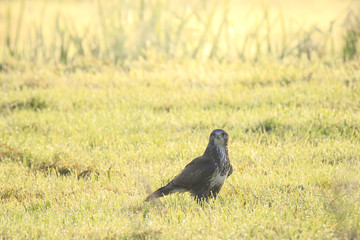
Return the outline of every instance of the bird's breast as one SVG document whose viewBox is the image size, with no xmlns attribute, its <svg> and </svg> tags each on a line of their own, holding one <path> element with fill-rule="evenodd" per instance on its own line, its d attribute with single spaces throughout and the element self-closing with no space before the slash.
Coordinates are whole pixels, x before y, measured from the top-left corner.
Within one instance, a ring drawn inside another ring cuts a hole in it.
<svg viewBox="0 0 360 240">
<path fill-rule="evenodd" d="M 217 155 L 218 159 L 217 163 L 219 168 L 219 174 L 222 175 L 221 177 L 227 176 L 230 166 L 228 158 L 226 151 L 224 147 L 217 147 Z"/>
<path fill-rule="evenodd" d="M 228 172 L 225 172 L 227 173 L 222 175 L 221 171 L 216 171 L 215 173 L 210 180 L 210 188 L 214 188 L 214 187 L 223 185 L 225 181 L 225 180 L 227 177 Z"/>
</svg>

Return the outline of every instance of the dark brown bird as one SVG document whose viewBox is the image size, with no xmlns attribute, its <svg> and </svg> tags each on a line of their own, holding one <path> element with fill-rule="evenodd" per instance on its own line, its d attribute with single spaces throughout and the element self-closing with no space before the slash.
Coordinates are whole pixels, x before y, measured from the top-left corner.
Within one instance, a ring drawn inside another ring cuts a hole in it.
<svg viewBox="0 0 360 240">
<path fill-rule="evenodd" d="M 229 136 L 227 132 L 221 129 L 216 129 L 211 133 L 208 145 L 203 155 L 193 160 L 183 169 L 181 173 L 177 176 L 165 186 L 160 188 L 148 196 L 145 201 L 165 196 L 172 193 L 181 192 L 190 192 L 193 197 L 199 202 L 212 197 L 216 198 L 224 183 L 226 178 L 230 176 L 233 171 L 228 154 L 228 146 Z"/>
</svg>

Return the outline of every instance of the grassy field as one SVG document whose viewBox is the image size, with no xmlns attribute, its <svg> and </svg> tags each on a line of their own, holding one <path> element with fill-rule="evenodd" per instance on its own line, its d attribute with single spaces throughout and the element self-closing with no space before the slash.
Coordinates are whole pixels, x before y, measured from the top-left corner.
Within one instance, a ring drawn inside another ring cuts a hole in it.
<svg viewBox="0 0 360 240">
<path fill-rule="evenodd" d="M 112 33 L 92 32 L 77 41 L 73 32 L 61 27 L 63 17 L 56 17 L 56 6 L 71 15 L 81 9 L 100 10 L 91 1 L 35 2 L 32 6 L 26 1 L 1 1 L 1 5 L 11 14 L 1 13 L 0 18 L 16 27 L 18 20 L 36 16 L 44 8 L 54 15 L 41 27 L 34 25 L 40 35 L 33 35 L 25 20 L 20 28 L 13 28 L 9 33 L 5 24 L 0 24 L 1 39 L 0 90 L 0 239 L 272 239 L 360 239 L 360 63 L 356 45 L 345 49 L 347 33 L 332 34 L 333 48 L 323 39 L 325 48 L 311 48 L 311 57 L 300 50 L 288 51 L 294 43 L 290 27 L 286 25 L 286 34 L 280 28 L 264 34 L 268 20 L 264 21 L 258 33 L 245 41 L 247 35 L 234 37 L 217 37 L 218 25 L 214 25 L 214 35 L 195 19 L 184 25 L 184 33 L 189 34 L 187 27 L 198 26 L 206 36 L 201 44 L 202 34 L 191 36 L 200 44 L 181 45 L 189 35 L 178 38 L 178 46 L 173 52 L 165 47 L 170 40 L 160 35 L 146 48 L 133 48 L 139 52 L 116 56 L 111 53 L 118 45 L 127 48 L 127 40 L 119 45 L 103 42 L 103 36 L 113 37 Z M 224 128 L 231 137 L 229 154 L 235 172 L 227 180 L 217 200 L 200 207 L 188 194 L 176 194 L 148 203 L 143 202 L 147 194 L 169 181 L 190 161 L 204 152 L 211 131 L 216 128 Z M 333 1 L 333 9 L 326 5 L 323 17 L 316 16 L 326 28 L 336 9 L 346 9 L 348 2 Z M 288 13 L 300 17 L 305 10 L 304 5 L 297 8 L 288 2 Z M 239 39 L 244 40 L 236 51 L 236 56 L 225 57 Z M 276 50 L 276 41 L 285 36 L 285 48 Z M 138 38 L 137 31 L 132 35 L 130 29 L 123 29 L 124 36 Z M 92 52 L 90 39 L 99 35 L 95 41 L 98 52 Z M 241 46 L 252 47 L 258 56 L 241 50 Z M 49 30 L 45 25 L 51 26 L 52 20 L 59 23 L 58 29 Z M 162 1 L 152 2 L 155 6 L 169 7 Z M 148 31 L 167 28 L 156 24 Z M 14 9 L 25 12 L 24 17 L 19 17 Z M 315 23 L 317 19 L 304 19 L 298 21 Z M 207 8 L 200 8 L 205 17 L 209 12 Z M 79 16 L 79 23 L 86 22 L 86 17 Z M 27 30 L 31 41 L 26 46 Z M 171 28 L 174 33 L 179 33 L 179 28 Z M 85 52 L 79 55 L 80 44 Z M 270 6 L 269 13 L 277 15 Z M 344 57 L 344 49 L 351 54 Z M 280 1 L 269 1 L 276 6 Z M 303 41 L 301 33 L 296 40 Z M 315 9 L 321 8 L 319 1 Z M 140 21 L 141 15 L 133 21 Z"/>
<path fill-rule="evenodd" d="M 328 64 L 303 62 L 289 63 L 227 64 L 209 63 L 205 65 L 189 61 L 185 63 L 148 61 L 135 64 L 128 70 L 105 66 L 84 70 L 15 66 L 1 73 L 0 170 L 0 235 L 4 238 L 167 238 L 283 238 L 359 238 L 360 230 L 359 189 L 360 179 L 360 105 L 359 62 Z M 143 203 L 146 194 L 170 180 L 192 159 L 204 152 L 211 130 L 220 127 L 226 129 L 231 136 L 230 155 L 235 171 L 225 185 L 218 200 L 203 207 L 198 206 L 188 194 L 171 196 L 151 203 Z"/>
</svg>

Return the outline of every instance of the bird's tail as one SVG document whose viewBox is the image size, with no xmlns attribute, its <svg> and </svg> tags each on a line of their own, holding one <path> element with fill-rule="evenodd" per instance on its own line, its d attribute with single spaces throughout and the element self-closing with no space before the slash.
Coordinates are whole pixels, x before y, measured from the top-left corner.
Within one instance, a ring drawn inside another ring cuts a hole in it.
<svg viewBox="0 0 360 240">
<path fill-rule="evenodd" d="M 169 184 L 168 184 L 165 186 L 160 188 L 148 196 L 145 200 L 146 202 L 151 200 L 154 199 L 162 197 L 167 195 L 171 193 L 172 193 L 173 189 L 173 187 Z"/>
</svg>

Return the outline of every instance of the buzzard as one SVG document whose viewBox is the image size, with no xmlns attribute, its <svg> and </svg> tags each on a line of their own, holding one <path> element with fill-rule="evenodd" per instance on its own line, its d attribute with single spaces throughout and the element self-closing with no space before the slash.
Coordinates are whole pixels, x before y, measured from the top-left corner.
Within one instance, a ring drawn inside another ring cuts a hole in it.
<svg viewBox="0 0 360 240">
<path fill-rule="evenodd" d="M 228 154 L 228 146 L 229 136 L 227 132 L 221 129 L 216 129 L 211 133 L 207 147 L 203 155 L 194 159 L 171 181 L 165 186 L 160 188 L 148 196 L 145 201 L 147 201 L 161 197 L 170 194 L 178 192 L 190 192 L 196 201 L 200 202 L 212 197 L 216 198 L 225 181 L 225 179 L 231 175 L 233 171 Z"/>
</svg>

